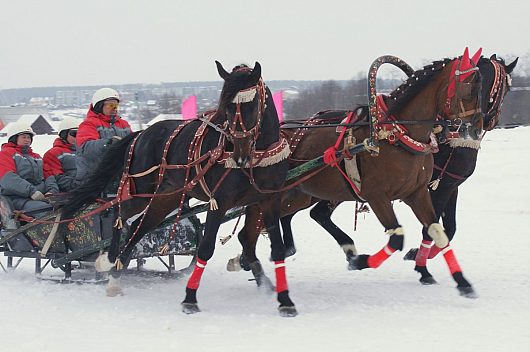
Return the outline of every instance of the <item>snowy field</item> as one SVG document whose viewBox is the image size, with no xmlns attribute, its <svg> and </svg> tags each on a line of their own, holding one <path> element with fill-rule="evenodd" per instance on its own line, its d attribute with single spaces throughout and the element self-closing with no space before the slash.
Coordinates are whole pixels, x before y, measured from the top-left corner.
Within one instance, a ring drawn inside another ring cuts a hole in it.
<svg viewBox="0 0 530 352">
<path fill-rule="evenodd" d="M 258 290 L 247 272 L 230 273 L 225 270 L 226 262 L 241 250 L 236 239 L 218 246 L 204 273 L 198 295 L 201 313 L 189 316 L 180 312 L 180 303 L 184 297 L 186 279 L 123 277 L 124 297 L 106 298 L 104 285 L 64 285 L 34 279 L 32 263 L 24 261 L 17 270 L 6 274 L 0 271 L 0 351 L 231 351 L 398 351 L 530 351 L 530 188 L 528 184 L 530 172 L 530 127 L 490 131 L 483 142 L 476 171 L 460 190 L 457 233 L 453 246 L 465 274 L 480 295 L 476 300 L 460 297 L 441 255 L 432 261 L 429 268 L 440 285 L 421 286 L 413 269 L 414 263 L 402 261 L 403 253 L 397 253 L 377 270 L 347 271 L 344 256 L 332 238 L 310 219 L 307 211 L 294 218 L 294 230 L 298 251 L 295 259 L 288 262 L 287 271 L 291 295 L 300 314 L 295 318 L 283 318 L 278 315 L 275 296 Z M 360 215 L 357 232 L 353 233 L 353 204 L 345 203 L 334 213 L 334 220 L 354 238 L 361 253 L 374 253 L 385 244 L 387 237 L 373 214 Z M 406 232 L 405 251 L 418 245 L 421 239 L 420 227 L 409 209 L 401 203 L 395 203 L 399 218 Z M 273 279 L 273 266 L 267 261 L 269 244 L 268 239 L 260 238 L 259 254 L 267 273 Z M 39 137 L 35 141 L 35 150 L 42 154 L 51 144 L 52 136 Z M 234 225 L 234 221 L 222 226 L 220 235 L 230 234 Z M 161 267 L 155 260 L 149 260 L 149 267 Z M 189 256 L 179 259 L 183 266 L 189 262 Z M 0 257 L 5 267 L 6 258 Z"/>
</svg>

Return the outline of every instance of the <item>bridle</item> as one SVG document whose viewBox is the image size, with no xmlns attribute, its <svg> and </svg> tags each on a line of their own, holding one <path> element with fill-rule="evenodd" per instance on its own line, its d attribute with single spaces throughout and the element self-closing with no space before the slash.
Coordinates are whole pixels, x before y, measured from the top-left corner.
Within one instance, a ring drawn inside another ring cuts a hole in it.
<svg viewBox="0 0 530 352">
<path fill-rule="evenodd" d="M 489 107 L 484 117 L 484 122 L 488 121 L 487 126 L 484 127 L 485 131 L 490 131 L 497 125 L 501 110 L 503 99 L 511 85 L 511 76 L 507 73 L 503 64 L 495 60 L 490 59 L 490 62 L 493 66 L 495 74 L 493 83 L 488 96 L 488 101 Z"/>
<path fill-rule="evenodd" d="M 266 89 L 261 77 L 256 85 L 239 91 L 232 100 L 232 103 L 236 104 L 236 109 L 234 117 L 232 121 L 229 121 L 228 128 L 228 139 L 231 141 L 252 138 L 252 143 L 255 144 L 260 132 L 261 122 L 265 111 Z M 241 104 L 253 102 L 257 93 L 258 97 L 258 112 L 255 125 L 251 128 L 247 129 L 244 123 L 244 118 L 241 109 Z"/>
<path fill-rule="evenodd" d="M 447 95 L 443 110 L 443 116 L 439 116 L 439 120 L 445 120 L 444 128 L 449 127 L 456 128 L 455 132 L 467 136 L 469 127 L 475 125 L 483 115 L 480 103 L 480 95 L 478 94 L 476 104 L 474 108 L 467 110 L 464 106 L 463 101 L 465 96 L 471 92 L 478 78 L 475 76 L 480 74 L 478 66 L 471 60 L 473 66 L 462 70 L 461 68 L 463 60 L 458 59 L 453 62 L 451 70 L 450 78 L 447 89 Z M 462 82 L 470 75 L 472 76 L 472 81 L 467 83 Z M 474 117 L 468 122 L 463 119 L 469 116 Z M 453 107 L 457 107 L 455 113 Z"/>
</svg>

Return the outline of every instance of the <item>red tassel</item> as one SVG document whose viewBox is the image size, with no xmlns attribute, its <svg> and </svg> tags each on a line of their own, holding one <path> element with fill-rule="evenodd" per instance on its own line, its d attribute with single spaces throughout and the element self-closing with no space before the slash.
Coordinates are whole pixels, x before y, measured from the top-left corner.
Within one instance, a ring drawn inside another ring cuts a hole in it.
<svg viewBox="0 0 530 352">
<path fill-rule="evenodd" d="M 323 159 L 326 164 L 331 166 L 334 167 L 338 164 L 336 154 L 337 150 L 336 147 L 332 146 L 325 150 L 324 154 L 323 155 Z"/>
</svg>

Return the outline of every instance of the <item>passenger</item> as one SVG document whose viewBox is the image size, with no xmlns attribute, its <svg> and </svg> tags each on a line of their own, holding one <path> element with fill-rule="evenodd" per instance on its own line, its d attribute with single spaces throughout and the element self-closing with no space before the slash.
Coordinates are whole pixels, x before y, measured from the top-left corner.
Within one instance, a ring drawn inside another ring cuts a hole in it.
<svg viewBox="0 0 530 352">
<path fill-rule="evenodd" d="M 76 144 L 76 136 L 80 120 L 72 117 L 65 117 L 59 125 L 59 137 L 53 142 L 53 147 L 46 152 L 43 157 L 44 167 L 43 165 L 45 177 L 54 176 L 61 192 L 68 192 L 75 188 L 76 184 L 76 162 L 75 158 Z"/>
<path fill-rule="evenodd" d="M 130 125 L 118 115 L 119 96 L 117 91 L 111 88 L 101 88 L 94 93 L 86 118 L 80 125 L 78 131 L 76 140 L 77 148 L 76 154 L 77 174 L 76 179 L 79 184 L 86 180 L 90 170 L 94 170 L 97 166 L 98 162 L 108 146 L 133 132 L 132 131 Z"/>
<path fill-rule="evenodd" d="M 29 215 L 36 218 L 43 213 L 36 210 L 40 209 L 45 210 L 48 206 L 46 195 L 60 191 L 53 175 L 45 179 L 43 171 L 43 161 L 39 154 L 32 152 L 31 145 L 35 134 L 29 125 L 16 122 L 13 126 L 9 128 L 9 141 L 1 146 L 0 157 L 0 194 L 10 198 L 15 209 L 19 210 L 30 211 L 37 211 Z"/>
</svg>

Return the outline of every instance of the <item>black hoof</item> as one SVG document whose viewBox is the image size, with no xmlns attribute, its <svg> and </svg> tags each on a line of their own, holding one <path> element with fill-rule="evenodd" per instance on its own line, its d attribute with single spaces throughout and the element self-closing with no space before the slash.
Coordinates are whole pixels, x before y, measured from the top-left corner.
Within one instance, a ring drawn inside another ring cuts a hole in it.
<svg viewBox="0 0 530 352">
<path fill-rule="evenodd" d="M 415 261 L 418 250 L 418 248 L 412 248 L 404 255 L 403 260 L 406 260 Z"/>
<path fill-rule="evenodd" d="M 474 299 L 478 298 L 478 295 L 471 286 L 467 287 L 457 287 L 458 290 L 461 296 Z"/>
<path fill-rule="evenodd" d="M 200 312 L 200 310 L 197 303 L 189 303 L 183 302 L 181 303 L 182 307 L 182 312 L 186 314 L 194 314 Z"/>
<path fill-rule="evenodd" d="M 295 306 L 280 306 L 278 309 L 281 317 L 294 317 L 298 314 L 296 309 Z"/>
<path fill-rule="evenodd" d="M 435 285 L 439 283 L 431 276 L 426 276 L 428 277 L 421 277 L 419 280 L 421 284 L 426 285 Z"/>
<path fill-rule="evenodd" d="M 369 255 L 357 255 L 359 256 L 355 256 L 348 258 L 348 270 L 360 270 L 368 268 L 368 262 Z"/>
</svg>

